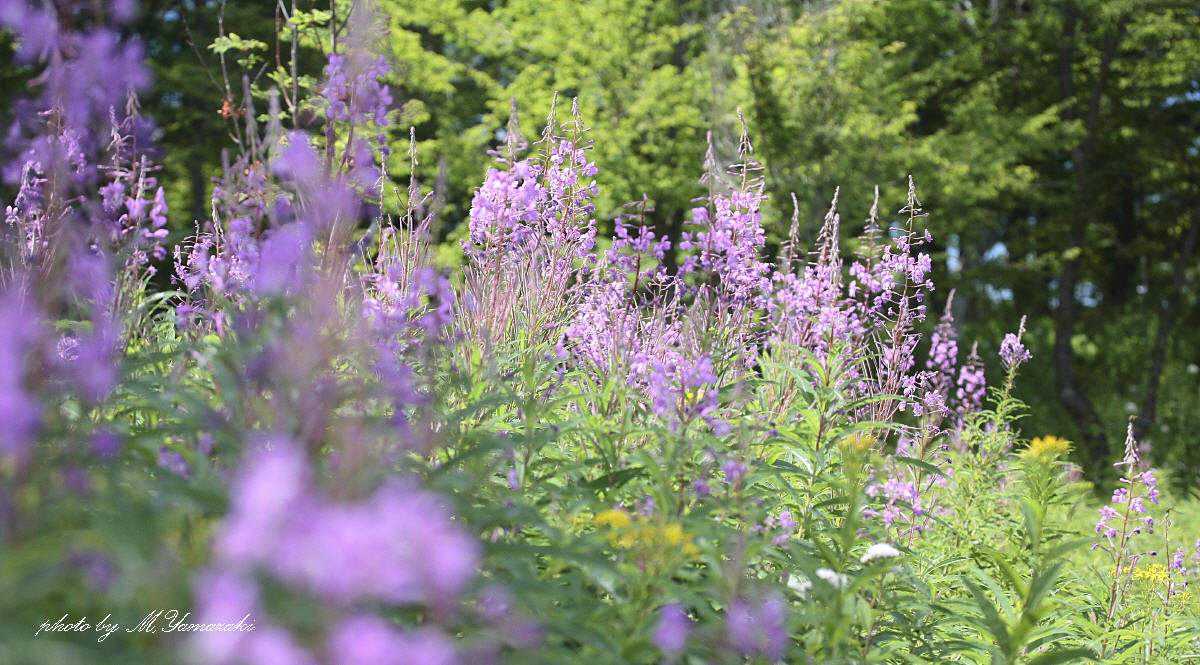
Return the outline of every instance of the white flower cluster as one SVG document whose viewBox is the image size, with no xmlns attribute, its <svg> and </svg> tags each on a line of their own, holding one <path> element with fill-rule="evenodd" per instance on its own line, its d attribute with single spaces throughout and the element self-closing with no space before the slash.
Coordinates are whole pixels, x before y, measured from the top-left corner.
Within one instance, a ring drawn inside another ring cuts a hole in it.
<svg viewBox="0 0 1200 665">
<path fill-rule="evenodd" d="M 839 573 L 827 568 L 821 568 L 816 571 L 817 577 L 824 580 L 836 589 L 842 589 L 848 584 L 848 579 L 846 575 Z"/>
<path fill-rule="evenodd" d="M 887 559 L 899 556 L 900 552 L 894 547 L 887 543 L 879 543 L 871 545 L 861 557 L 860 560 L 864 564 L 877 559 Z"/>
</svg>

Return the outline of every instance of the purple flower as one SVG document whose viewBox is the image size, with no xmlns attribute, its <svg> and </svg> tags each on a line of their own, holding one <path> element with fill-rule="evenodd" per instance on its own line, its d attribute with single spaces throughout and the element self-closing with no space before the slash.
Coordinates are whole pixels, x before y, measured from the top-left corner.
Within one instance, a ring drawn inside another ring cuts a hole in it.
<svg viewBox="0 0 1200 665">
<path fill-rule="evenodd" d="M 117 569 L 112 559 L 99 552 L 91 550 L 79 550 L 71 553 L 66 561 L 81 572 L 89 585 L 96 591 L 103 592 L 107 590 L 116 578 Z"/>
<path fill-rule="evenodd" d="M 715 295 L 722 304 L 748 304 L 755 307 L 765 307 L 766 296 L 771 290 L 768 264 L 760 261 L 760 253 L 765 244 L 765 233 L 761 225 L 761 205 L 765 197 L 760 183 L 726 196 L 714 196 L 710 202 L 716 213 L 710 218 L 705 208 L 694 208 L 692 224 L 699 230 L 683 234 L 679 249 L 693 252 L 683 263 L 680 270 L 684 273 L 699 272 L 708 274 L 716 284 Z M 708 286 L 700 286 L 699 291 L 708 291 Z M 700 275 L 700 282 L 705 284 L 706 276 Z"/>
<path fill-rule="evenodd" d="M 102 197 L 102 206 L 105 211 L 112 212 L 116 212 L 125 198 L 125 187 L 123 183 L 119 181 L 114 181 L 102 187 L 99 191 Z"/>
<path fill-rule="evenodd" d="M 252 624 L 259 624 L 257 585 L 250 578 L 220 570 L 210 570 L 198 576 L 194 585 L 196 614 L 197 623 L 224 623 L 235 622 L 243 619 Z M 232 631 L 228 632 L 198 632 L 192 638 L 196 653 L 202 661 L 216 665 L 231 665 L 242 660 L 251 632 Z"/>
<path fill-rule="evenodd" d="M 683 652 L 686 647 L 691 626 L 691 622 L 687 615 L 679 605 L 674 603 L 665 604 L 660 610 L 659 616 L 652 633 L 652 641 L 659 650 L 671 659 Z"/>
<path fill-rule="evenodd" d="M 728 607 L 726 613 L 726 633 L 730 642 L 737 650 L 746 655 L 762 655 L 772 662 L 782 659 L 786 649 L 788 638 L 786 627 L 786 602 L 776 594 L 771 594 L 757 603 L 751 603 L 741 599 L 734 600 Z"/>
<path fill-rule="evenodd" d="M 161 446 L 159 450 L 158 461 L 158 466 L 175 474 L 186 478 L 189 473 L 189 465 L 178 452 L 172 450 L 165 446 Z"/>
<path fill-rule="evenodd" d="M 321 92 L 326 104 L 326 116 L 330 122 L 348 122 L 358 126 L 371 119 L 381 126 L 388 125 L 387 113 L 392 102 L 388 86 L 381 84 L 379 80 L 391 69 L 383 56 L 371 57 L 367 52 L 352 50 L 350 54 L 330 54 L 325 70 L 326 80 Z"/>
<path fill-rule="evenodd" d="M 120 445 L 121 441 L 119 436 L 112 432 L 107 430 L 102 430 L 93 434 L 91 444 L 92 452 L 98 457 L 102 459 L 110 459 L 116 456 L 120 449 Z"/>
<path fill-rule="evenodd" d="M 132 221 L 139 221 L 145 218 L 146 214 L 146 209 L 149 204 L 145 199 L 138 197 L 130 197 L 125 200 L 125 206 L 127 214 Z"/>
<path fill-rule="evenodd" d="M 796 528 L 797 524 L 791 517 L 791 511 L 786 510 L 781 512 L 778 520 L 780 528 L 787 530 Z"/>
<path fill-rule="evenodd" d="M 335 628 L 327 643 L 329 662 L 336 665 L 453 665 L 458 662 L 453 645 L 446 636 L 435 630 L 427 628 L 402 632 L 378 617 L 363 614 L 346 618 Z"/>
<path fill-rule="evenodd" d="M 1177 548 L 1170 560 L 1168 568 L 1173 571 L 1177 571 L 1182 575 L 1186 575 L 1186 570 L 1184 567 L 1184 551 L 1182 546 Z"/>
<path fill-rule="evenodd" d="M 149 73 L 143 62 L 143 49 L 137 40 L 122 38 L 120 26 L 126 15 L 123 11 L 112 11 L 107 18 L 115 18 L 114 25 L 97 20 L 84 30 L 74 31 L 74 19 L 67 25 L 60 25 L 56 16 L 72 16 L 87 9 L 87 3 L 66 2 L 57 7 L 33 8 L 30 3 L 6 2 L 0 13 L 0 26 L 9 28 L 17 39 L 16 57 L 19 63 L 35 66 L 39 83 L 36 98 L 17 100 L 16 122 L 9 131 L 8 146 L 20 155 L 14 168 L 6 168 L 6 179 L 14 183 L 21 164 L 33 160 L 49 171 L 65 166 L 71 173 L 74 187 L 94 179 L 96 170 L 91 166 L 107 144 L 112 116 L 121 124 L 127 94 L 143 89 L 149 82 Z M 46 118 L 52 114 L 56 121 L 55 132 L 45 131 Z M 129 4 L 122 0 L 121 9 Z"/>
<path fill-rule="evenodd" d="M 1146 470 L 1122 481 L 1129 483 L 1129 487 L 1119 487 L 1113 491 L 1111 505 L 1129 504 L 1126 515 L 1146 515 L 1145 499 L 1157 505 L 1158 494 L 1157 481 L 1152 470 Z M 1110 548 L 1117 545 L 1113 540 L 1118 534 L 1118 529 L 1109 523 L 1123 516 L 1108 504 L 1099 509 L 1100 518 L 1094 528 L 1095 532 L 1108 541 Z M 1143 532 L 1153 535 L 1155 522 L 1153 516 L 1137 517 L 1134 521 L 1140 521 L 1144 525 L 1128 530 L 1126 537 L 1126 541 Z M 1123 464 L 1131 465 L 1137 462 L 1136 454 L 1133 450 L 1132 425 L 1130 425 L 1127 440 L 1127 455 Z M 1128 522 L 1124 522 L 1122 529 L 1127 529 Z M 1091 548 L 1096 549 L 1100 543 L 1095 543 Z M 1119 546 L 1124 547 L 1127 542 L 1122 542 Z"/>
<path fill-rule="evenodd" d="M 1117 536 L 1118 531 L 1109 524 L 1110 521 L 1119 518 L 1119 514 L 1109 506 L 1103 506 L 1098 510 L 1100 518 L 1093 530 L 1107 540 L 1112 544 L 1112 538 Z"/>
<path fill-rule="evenodd" d="M 756 619 L 751 608 L 742 600 L 736 600 L 727 607 L 726 618 L 726 631 L 730 641 L 734 647 L 744 654 L 754 654 L 759 648 L 759 634 Z"/>
<path fill-rule="evenodd" d="M 1003 366 L 1007 369 L 1014 369 L 1032 357 L 1028 350 L 1021 344 L 1021 336 L 1023 335 L 1025 327 L 1025 318 L 1022 317 L 1018 332 L 1006 334 L 1002 342 L 999 354 L 1001 358 Z"/>
<path fill-rule="evenodd" d="M 272 170 L 294 193 L 293 197 L 276 197 L 276 217 L 291 216 L 294 221 L 287 225 L 299 224 L 307 228 L 309 236 L 318 231 L 325 235 L 338 228 L 346 229 L 348 221 L 354 219 L 360 209 L 361 199 L 343 175 L 328 172 L 309 138 L 304 132 L 292 131 L 286 137 L 286 143 L 272 163 Z"/>
<path fill-rule="evenodd" d="M 503 636 L 507 643 L 519 647 L 532 647 L 539 638 L 539 629 L 537 625 L 520 614 L 513 606 L 513 601 L 510 593 L 502 587 L 491 586 L 482 590 L 477 597 L 477 606 L 482 619 Z"/>
<path fill-rule="evenodd" d="M 474 576 L 479 555 L 477 542 L 452 523 L 437 497 L 401 483 L 383 486 L 364 501 L 347 504 L 328 501 L 313 490 L 304 454 L 286 440 L 275 439 L 247 459 L 242 476 L 233 483 L 232 512 L 218 538 L 217 551 L 229 564 L 262 564 L 283 580 L 343 603 L 367 597 L 397 603 L 422 603 L 438 605 L 450 602 Z"/>
<path fill-rule="evenodd" d="M 493 272 L 525 264 L 535 257 L 542 265 L 539 269 L 569 275 L 574 271 L 573 261 L 591 258 L 595 232 L 591 199 L 597 192 L 595 180 L 584 180 L 596 175 L 595 165 L 587 159 L 588 144 L 570 137 L 553 140 L 538 159 L 516 161 L 514 155 L 502 162 L 507 168 L 488 170 L 483 184 L 476 191 L 471 204 L 468 223 L 469 239 L 463 243 L 464 250 L 475 265 L 487 267 Z"/>
<path fill-rule="evenodd" d="M 949 401 L 954 381 L 958 350 L 951 306 L 953 301 L 954 291 L 950 292 L 942 318 L 931 335 L 929 356 L 925 364 L 930 373 L 929 393 L 924 400 L 923 408 L 924 412 L 944 413 L 948 412 L 947 402 Z"/>
<path fill-rule="evenodd" d="M 891 477 L 881 484 L 875 483 L 868 485 L 865 491 L 868 496 L 873 498 L 881 495 L 885 499 L 881 512 L 869 507 L 862 510 L 865 517 L 880 517 L 885 526 L 891 526 L 898 521 L 912 524 L 919 530 L 924 527 L 916 525 L 916 518 L 921 517 L 924 513 L 920 496 L 914 483 L 895 477 Z M 907 507 L 907 512 L 903 509 Z"/>
<path fill-rule="evenodd" d="M 0 429 L 0 459 L 7 457 L 23 460 L 28 453 L 41 422 L 39 403 L 25 390 L 24 383 L 26 372 L 32 369 L 32 351 L 41 329 L 40 317 L 19 291 L 0 292 L 0 330 L 5 331 L 0 337 L 0 423 L 5 423 Z"/>
<path fill-rule="evenodd" d="M 289 632 L 277 626 L 256 624 L 255 629 L 246 634 L 245 645 L 236 663 L 248 662 L 257 665 L 318 665 L 317 659 L 299 644 Z"/>
<path fill-rule="evenodd" d="M 1136 477 L 1137 481 L 1141 482 L 1146 490 L 1145 497 L 1150 500 L 1153 504 L 1157 505 L 1158 501 L 1158 490 L 1156 486 L 1156 480 L 1152 469 L 1139 473 Z"/>
<path fill-rule="evenodd" d="M 197 437 L 196 450 L 201 457 L 208 457 L 212 454 L 214 447 L 212 435 L 208 433 L 202 433 Z"/>
<path fill-rule="evenodd" d="M 490 256 L 501 255 L 522 249 L 535 233 L 532 225 L 538 218 L 539 204 L 544 194 L 528 162 L 518 162 L 508 171 L 489 169 L 482 185 L 475 193 L 470 209 L 468 225 L 470 244 L 483 254 L 478 254 L 482 263 L 491 263 Z"/>
<path fill-rule="evenodd" d="M 513 611 L 511 594 L 504 588 L 497 586 L 491 586 L 484 589 L 478 594 L 477 603 L 481 616 L 490 623 L 501 623 L 510 617 Z"/>
<path fill-rule="evenodd" d="M 150 212 L 150 219 L 154 228 L 158 229 L 166 225 L 167 221 L 166 215 L 167 211 L 167 206 L 165 201 L 163 188 L 159 187 L 156 192 Z"/>
<path fill-rule="evenodd" d="M 960 415 L 964 415 L 977 411 L 982 407 L 986 385 L 982 360 L 978 354 L 978 345 L 974 344 L 965 364 L 960 367 L 957 380 L 956 398 Z"/>
<path fill-rule="evenodd" d="M 651 404 L 651 410 L 674 429 L 682 419 L 697 416 L 720 434 L 725 426 L 715 415 L 718 403 L 715 387 L 716 377 L 713 372 L 711 360 L 704 354 L 690 361 L 677 355 L 665 360 L 652 362 L 646 385 Z"/>
<path fill-rule="evenodd" d="M 772 527 L 777 525 L 781 532 L 771 539 L 772 544 L 777 546 L 787 542 L 794 534 L 798 524 L 792 519 L 790 511 L 784 510 L 779 514 L 777 518 L 770 516 L 767 520 L 767 526 Z"/>
<path fill-rule="evenodd" d="M 242 466 L 243 471 L 235 479 L 230 492 L 231 511 L 217 540 L 216 550 L 219 556 L 230 561 L 258 561 L 263 559 L 270 544 L 277 539 L 290 518 L 308 503 L 309 472 L 307 462 L 298 448 L 288 440 L 268 440 L 248 455 Z"/>
<path fill-rule="evenodd" d="M 255 276 L 254 287 L 256 291 L 264 295 L 277 295 L 292 291 L 298 288 L 306 281 L 305 277 L 311 266 L 311 231 L 308 226 L 300 223 L 291 223 L 272 232 L 262 246 L 259 262 Z"/>
<path fill-rule="evenodd" d="M 115 346 L 115 331 L 110 328 L 113 322 L 103 321 L 91 333 L 75 338 L 70 347 L 69 357 L 63 358 L 68 376 L 79 390 L 82 397 L 94 404 L 102 403 L 118 382 L 119 376 Z"/>
<path fill-rule="evenodd" d="M 231 486 L 230 513 L 217 533 L 215 567 L 198 580 L 197 614 L 224 622 L 257 612 L 257 574 L 266 574 L 286 586 L 320 599 L 341 618 L 331 629 L 325 644 L 329 663 L 353 663 L 357 665 L 425 663 L 439 665 L 459 662 L 451 639 L 434 628 L 401 629 L 373 615 L 348 611 L 380 601 L 393 605 L 422 605 L 439 617 L 454 608 L 467 583 L 475 577 L 479 559 L 479 544 L 450 519 L 439 497 L 406 482 L 385 484 L 361 500 L 346 502 L 327 497 L 316 485 L 304 449 L 282 437 L 262 437 L 251 447 Z M 246 662 L 316 663 L 316 658 L 299 646 L 290 633 L 256 616 L 254 632 L 209 634 L 196 639 L 202 660 L 218 665 Z"/>
<path fill-rule="evenodd" d="M 732 486 L 736 486 L 749 470 L 747 465 L 732 458 L 730 458 L 722 465 L 721 469 L 724 475 L 724 482 Z"/>
<path fill-rule="evenodd" d="M 635 502 L 635 508 L 639 514 L 645 517 L 649 517 L 654 514 L 655 504 L 653 497 L 648 494 L 639 502 Z"/>
</svg>

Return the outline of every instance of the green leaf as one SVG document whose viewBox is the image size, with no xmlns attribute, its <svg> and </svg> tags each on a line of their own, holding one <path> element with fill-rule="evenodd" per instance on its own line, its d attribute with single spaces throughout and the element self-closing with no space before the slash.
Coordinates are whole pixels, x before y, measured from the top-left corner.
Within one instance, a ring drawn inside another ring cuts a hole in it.
<svg viewBox="0 0 1200 665">
<path fill-rule="evenodd" d="M 1009 638 L 1008 626 L 993 602 L 985 595 L 982 589 L 963 575 L 962 580 L 975 600 L 982 615 L 983 625 L 989 632 L 998 645 L 1007 645 Z"/>
<path fill-rule="evenodd" d="M 1029 540 L 1030 550 L 1036 552 L 1040 546 L 1044 511 L 1042 507 L 1035 504 L 1027 497 L 1021 497 L 1020 504 L 1025 522 L 1026 534 Z"/>
<path fill-rule="evenodd" d="M 1038 610 L 1047 594 L 1053 589 L 1059 573 L 1064 564 L 1063 562 L 1056 562 L 1047 570 L 1038 572 L 1031 580 L 1026 601 L 1026 611 L 1032 612 Z"/>
<path fill-rule="evenodd" d="M 586 487 L 593 490 L 598 489 L 618 488 L 629 482 L 635 478 L 646 475 L 646 468 L 639 466 L 634 466 L 620 469 L 593 479 L 583 484 Z"/>
<path fill-rule="evenodd" d="M 928 462 L 915 458 L 897 455 L 891 458 L 898 461 L 920 469 L 934 475 L 945 477 L 945 473 L 941 470 Z"/>
<path fill-rule="evenodd" d="M 235 33 L 231 32 L 224 36 L 219 37 L 210 44 L 208 48 L 218 55 L 223 54 L 231 50 L 246 52 L 261 50 L 266 50 L 267 44 L 257 39 L 244 39 Z"/>
<path fill-rule="evenodd" d="M 1061 649 L 1042 654 L 1030 660 L 1028 665 L 1058 665 L 1062 663 L 1091 661 L 1098 662 L 1095 654 L 1092 650 L 1084 648 L 1074 648 L 1070 649 Z"/>
<path fill-rule="evenodd" d="M 978 551 L 987 556 L 1003 573 L 1012 587 L 1016 591 L 1018 595 L 1024 597 L 1026 592 L 1026 587 L 1021 575 L 1017 572 L 1009 560 L 1009 557 L 994 549 L 989 547 L 981 547 Z"/>
</svg>

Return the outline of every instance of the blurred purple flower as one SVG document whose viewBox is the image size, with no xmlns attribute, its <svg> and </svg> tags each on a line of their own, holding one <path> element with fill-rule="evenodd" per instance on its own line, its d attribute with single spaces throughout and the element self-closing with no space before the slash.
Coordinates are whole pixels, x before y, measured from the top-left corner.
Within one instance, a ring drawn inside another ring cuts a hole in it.
<svg viewBox="0 0 1200 665">
<path fill-rule="evenodd" d="M 93 434 L 91 441 L 91 449 L 94 454 L 101 459 L 110 459 L 116 456 L 120 450 L 121 438 L 116 434 L 107 430 L 102 430 Z"/>
<path fill-rule="evenodd" d="M 167 224 L 167 206 L 165 200 L 163 187 L 158 187 L 152 205 L 150 213 L 150 219 L 154 228 L 159 229 Z"/>
<path fill-rule="evenodd" d="M 83 31 L 59 24 L 58 16 L 74 16 L 99 6 L 92 3 L 64 1 L 61 7 L 33 7 L 21 2 L 6 2 L 0 14 L 0 27 L 8 28 L 17 39 L 16 60 L 22 64 L 39 66 L 37 96 L 29 100 L 18 100 L 16 111 L 17 122 L 9 134 L 9 147 L 20 154 L 17 162 L 6 169 L 6 179 L 11 183 L 16 181 L 22 163 L 33 161 L 48 169 L 71 163 L 80 180 L 90 180 L 96 170 L 82 166 L 93 162 L 107 142 L 109 125 L 114 114 L 120 122 L 128 93 L 144 89 L 150 81 L 149 71 L 143 63 L 143 47 L 135 38 L 125 38 L 118 26 L 132 15 L 132 2 L 120 0 L 108 14 Z M 55 133 L 42 132 L 47 114 L 56 116 L 58 127 Z"/>
<path fill-rule="evenodd" d="M 731 458 L 723 463 L 721 469 L 724 475 L 724 482 L 735 487 L 746 474 L 748 470 L 748 466 L 744 463 Z"/>
<path fill-rule="evenodd" d="M 446 636 L 435 630 L 428 628 L 405 631 L 398 630 L 379 618 L 371 615 L 361 614 L 346 618 L 335 627 L 327 643 L 329 662 L 335 665 L 453 665 L 458 662 L 453 645 Z"/>
<path fill-rule="evenodd" d="M 786 650 L 788 639 L 786 624 L 787 603 L 779 594 L 770 594 L 755 604 L 738 598 L 731 602 L 726 611 L 726 632 L 731 644 L 744 655 L 761 655 L 771 662 L 780 661 Z"/>
<path fill-rule="evenodd" d="M 117 568 L 111 558 L 96 550 L 85 549 L 74 551 L 67 556 L 67 563 L 78 570 L 93 590 L 101 593 L 109 589 L 117 575 Z"/>
<path fill-rule="evenodd" d="M 295 445 L 277 438 L 248 458 L 232 490 L 232 511 L 218 539 L 217 550 L 228 563 L 262 564 L 282 579 L 317 592 L 334 601 L 347 602 L 360 598 L 373 598 L 396 603 L 424 603 L 436 606 L 450 601 L 475 574 L 478 557 L 478 544 L 449 520 L 449 516 L 436 497 L 402 483 L 384 486 L 363 502 L 344 504 L 325 501 L 312 490 L 307 461 Z"/>
<path fill-rule="evenodd" d="M 652 642 L 661 652 L 670 658 L 677 656 L 685 650 L 691 626 L 691 622 L 684 610 L 676 603 L 670 603 L 660 607 L 659 616 L 652 633 Z"/>
<path fill-rule="evenodd" d="M 312 234 L 308 226 L 298 223 L 292 223 L 271 232 L 263 244 L 254 280 L 254 290 L 263 295 L 279 295 L 300 289 L 307 281 L 307 274 L 311 267 L 311 253 Z"/>
<path fill-rule="evenodd" d="M 262 619 L 258 615 L 258 591 L 253 579 L 218 568 L 200 574 L 193 583 L 197 623 L 230 623 L 245 619 L 250 624 L 260 624 Z M 192 639 L 196 654 L 202 661 L 216 665 L 232 665 L 243 661 L 250 633 L 237 631 L 221 632 L 197 632 Z"/>
<path fill-rule="evenodd" d="M 0 337 L 0 423 L 4 423 L 0 428 L 0 458 L 9 457 L 19 461 L 25 458 L 41 423 L 41 405 L 26 390 L 24 383 L 26 372 L 31 369 L 33 347 L 41 331 L 41 319 L 20 291 L 0 291 L 0 330 L 5 331 Z"/>
<path fill-rule="evenodd" d="M 189 475 L 189 466 L 179 453 L 165 446 L 161 446 L 159 450 L 158 459 L 158 466 L 175 474 L 185 478 Z"/>
<path fill-rule="evenodd" d="M 319 661 L 308 651 L 286 630 L 280 627 L 268 624 L 262 625 L 256 624 L 254 630 L 246 634 L 241 652 L 234 662 L 238 664 L 247 663 L 254 665 L 318 665 Z"/>
<path fill-rule="evenodd" d="M 298 512 L 309 507 L 308 486 L 310 481 L 308 464 L 301 451 L 291 442 L 280 439 L 267 439 L 249 453 L 232 485 L 230 495 L 231 511 L 218 537 L 216 548 L 218 555 L 226 560 L 258 562 L 265 558 L 264 548 L 277 539 L 288 521 Z"/>
</svg>

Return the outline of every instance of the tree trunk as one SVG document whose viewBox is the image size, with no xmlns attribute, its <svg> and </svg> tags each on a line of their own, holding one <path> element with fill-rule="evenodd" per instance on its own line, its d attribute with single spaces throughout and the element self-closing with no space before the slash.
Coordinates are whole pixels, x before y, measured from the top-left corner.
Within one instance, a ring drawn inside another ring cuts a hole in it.
<svg viewBox="0 0 1200 665">
<path fill-rule="evenodd" d="M 1168 348 L 1169 337 L 1176 322 L 1180 303 L 1189 265 L 1200 235 L 1200 197 L 1193 206 L 1192 215 L 1192 222 L 1184 237 L 1176 263 L 1172 283 L 1158 314 L 1157 329 L 1153 345 L 1144 399 L 1139 418 L 1135 422 L 1135 432 L 1139 439 L 1145 437 L 1156 420 L 1157 400 L 1160 382 Z"/>
<path fill-rule="evenodd" d="M 1101 472 L 1110 454 L 1110 448 L 1102 422 L 1093 404 L 1079 383 L 1075 373 L 1074 354 L 1071 343 L 1075 330 L 1078 305 L 1075 292 L 1079 281 L 1080 261 L 1086 249 L 1086 234 L 1091 221 L 1089 204 L 1085 196 L 1090 177 L 1089 168 L 1099 109 L 1115 50 L 1124 31 L 1125 17 L 1120 18 L 1106 38 L 1099 67 L 1085 112 L 1081 114 L 1074 81 L 1073 45 L 1080 11 L 1073 2 L 1064 6 L 1063 34 L 1058 56 L 1058 75 L 1061 98 L 1065 104 L 1064 119 L 1071 122 L 1083 115 L 1085 132 L 1082 141 L 1070 151 L 1073 176 L 1067 254 L 1057 284 L 1057 306 L 1055 314 L 1054 374 L 1059 400 L 1079 429 L 1093 473 Z"/>
</svg>

